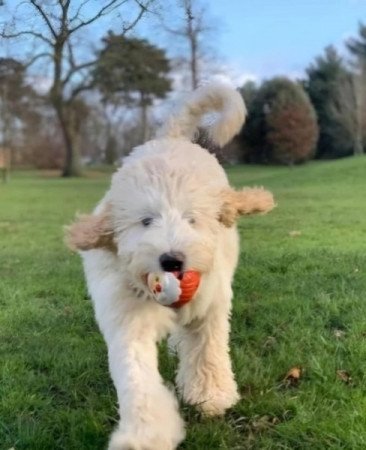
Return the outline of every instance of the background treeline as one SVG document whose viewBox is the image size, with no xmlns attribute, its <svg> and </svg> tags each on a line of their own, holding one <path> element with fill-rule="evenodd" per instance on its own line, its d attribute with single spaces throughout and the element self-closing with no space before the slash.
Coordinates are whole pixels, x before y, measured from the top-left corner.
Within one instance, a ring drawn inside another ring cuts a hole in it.
<svg viewBox="0 0 366 450">
<path fill-rule="evenodd" d="M 208 74 L 216 71 L 205 46 L 210 28 L 206 13 L 198 0 L 177 0 L 176 21 L 169 20 L 159 9 L 159 29 L 166 33 L 168 51 L 130 33 L 142 16 L 148 16 L 157 1 L 151 0 L 137 2 L 136 16 L 122 21 L 123 25 L 107 32 L 91 52 L 85 48 L 81 51 L 82 31 L 88 28 L 87 41 L 91 40 L 90 27 L 104 18 L 110 18 L 116 11 L 122 17 L 123 9 L 129 2 L 110 1 L 86 18 L 84 8 L 88 1 L 72 8 L 72 2 L 57 1 L 51 8 L 41 2 L 26 0 L 15 9 L 11 30 L 4 27 L 1 31 L 2 38 L 13 43 L 26 36 L 40 43 L 27 58 L 0 57 L 0 147 L 11 148 L 13 165 L 61 169 L 64 176 L 79 175 L 84 164 L 116 164 L 136 145 L 151 137 L 163 114 L 166 97 L 174 99 L 176 91 L 193 89 Z M 248 113 L 246 124 L 239 136 L 225 150 L 213 149 L 222 161 L 269 164 L 298 164 L 313 158 L 336 158 L 365 153 L 366 142 L 366 25 L 360 24 L 357 36 L 346 43 L 348 54 L 343 56 L 331 45 L 306 69 L 305 79 L 295 81 L 282 77 L 266 80 L 260 84 L 248 81 L 240 90 L 246 102 Z M 21 7 L 29 7 L 34 16 L 30 25 L 26 25 Z M 47 76 L 41 75 L 42 60 L 46 58 Z M 175 53 L 170 50 L 179 39 L 183 44 Z M 35 31 L 38 24 L 43 33 Z"/>
<path fill-rule="evenodd" d="M 242 94 L 246 101 L 248 112 L 247 124 L 235 144 L 236 155 L 238 159 L 245 162 L 291 164 L 301 163 L 313 158 L 335 158 L 363 154 L 366 147 L 366 26 L 359 24 L 359 37 L 349 40 L 346 45 L 350 56 L 342 57 L 334 47 L 330 46 L 307 68 L 305 78 L 295 82 L 285 78 L 275 78 L 264 82 L 259 86 L 251 82 L 246 83 L 241 90 Z"/>
<path fill-rule="evenodd" d="M 45 2 L 38 0 L 1 0 L 0 6 L 0 147 L 11 151 L 13 165 L 46 168 L 61 168 L 63 176 L 78 176 L 86 163 L 116 163 L 135 145 L 149 138 L 152 134 L 160 115 L 159 101 L 167 96 L 172 90 L 194 88 L 204 76 L 206 64 L 209 36 L 213 23 L 209 17 L 206 0 L 103 0 L 54 0 Z M 169 58 L 165 50 L 138 36 L 138 25 L 143 22 L 146 34 L 153 35 L 169 49 Z M 101 37 L 101 30 L 105 30 L 105 36 Z"/>
</svg>

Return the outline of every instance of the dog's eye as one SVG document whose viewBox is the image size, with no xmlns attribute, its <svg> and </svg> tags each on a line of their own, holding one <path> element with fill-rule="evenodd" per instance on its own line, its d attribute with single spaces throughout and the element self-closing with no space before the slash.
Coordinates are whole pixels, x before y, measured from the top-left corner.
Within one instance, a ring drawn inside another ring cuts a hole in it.
<svg viewBox="0 0 366 450">
<path fill-rule="evenodd" d="M 144 227 L 148 227 L 152 222 L 154 220 L 150 217 L 145 217 L 147 218 L 143 218 L 141 221 L 141 222 Z"/>
<path fill-rule="evenodd" d="M 192 214 L 191 212 L 187 212 L 185 213 L 184 213 L 182 217 L 183 217 L 183 219 L 187 221 L 190 225 L 194 225 L 196 223 L 196 219 L 195 218 Z"/>
</svg>

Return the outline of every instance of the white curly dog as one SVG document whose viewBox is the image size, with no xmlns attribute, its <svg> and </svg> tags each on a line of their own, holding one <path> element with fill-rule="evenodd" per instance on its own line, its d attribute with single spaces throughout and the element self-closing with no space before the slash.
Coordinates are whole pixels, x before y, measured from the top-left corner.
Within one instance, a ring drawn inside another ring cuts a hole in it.
<svg viewBox="0 0 366 450">
<path fill-rule="evenodd" d="M 175 383 L 184 402 L 197 406 L 206 415 L 219 415 L 238 401 L 239 397 L 229 355 L 229 323 L 232 293 L 231 284 L 238 258 L 239 244 L 235 221 L 239 215 L 269 211 L 274 205 L 272 194 L 260 188 L 235 191 L 230 187 L 225 173 L 215 157 L 192 141 L 205 115 L 215 111 L 215 117 L 208 129 L 210 139 L 219 146 L 226 144 L 241 129 L 245 116 L 245 107 L 240 94 L 226 85 L 214 82 L 195 91 L 160 130 L 156 139 L 134 149 L 113 177 L 110 189 L 91 215 L 80 216 L 68 229 L 67 238 L 69 246 L 79 251 L 82 257 L 89 291 L 93 301 L 97 321 L 108 347 L 110 372 L 118 395 L 120 422 L 110 439 L 109 450 L 173 450 L 184 439 L 185 429 L 174 392 L 166 386 L 158 370 L 157 342 L 171 334 L 180 359 Z M 187 269 L 193 269 L 201 274 L 201 282 L 193 300 L 179 309 L 163 306 L 153 299 L 146 285 L 146 273 L 178 270 L 182 272 Z"/>
</svg>

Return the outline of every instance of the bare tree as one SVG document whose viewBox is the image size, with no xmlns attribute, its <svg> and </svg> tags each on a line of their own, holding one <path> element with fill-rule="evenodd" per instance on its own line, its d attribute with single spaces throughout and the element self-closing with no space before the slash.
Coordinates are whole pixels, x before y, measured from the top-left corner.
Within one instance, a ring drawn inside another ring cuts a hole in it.
<svg viewBox="0 0 366 450">
<path fill-rule="evenodd" d="M 201 72 L 200 63 L 205 52 L 204 45 L 204 41 L 207 34 L 212 28 L 206 21 L 208 7 L 198 0 L 179 0 L 178 5 L 183 17 L 180 23 L 175 26 L 170 26 L 164 25 L 164 28 L 172 35 L 177 37 L 186 42 L 188 49 L 188 63 L 190 75 L 190 84 L 192 89 L 198 88 L 197 87 L 201 78 Z"/>
<path fill-rule="evenodd" d="M 66 153 L 63 176 L 78 176 L 81 170 L 79 149 L 77 145 L 80 122 L 79 111 L 77 99 L 84 92 L 93 87 L 90 70 L 95 64 L 95 57 L 86 58 L 85 52 L 81 54 L 79 47 L 82 32 L 90 29 L 92 25 L 104 18 L 113 14 L 120 19 L 121 24 L 119 32 L 124 35 L 134 28 L 144 14 L 148 12 L 154 0 L 109 0 L 99 1 L 97 9 L 91 0 L 78 1 L 74 0 L 24 0 L 18 4 L 11 24 L 2 28 L 0 36 L 7 39 L 28 38 L 38 43 L 38 51 L 33 53 L 27 62 L 28 66 L 44 59 L 50 61 L 52 72 L 49 93 L 49 99 L 56 113 L 64 139 Z M 122 21 L 122 14 L 130 18 Z M 23 20 L 27 14 L 30 20 Z M 133 7 L 134 16 L 130 15 Z"/>
<path fill-rule="evenodd" d="M 182 0 L 182 5 L 184 9 L 186 20 L 185 34 L 187 39 L 189 43 L 190 51 L 190 61 L 191 83 L 192 89 L 196 89 L 198 84 L 198 68 L 197 64 L 198 54 L 199 36 L 205 29 L 202 22 L 202 11 L 198 12 L 194 16 L 192 4 L 192 0 Z"/>
</svg>

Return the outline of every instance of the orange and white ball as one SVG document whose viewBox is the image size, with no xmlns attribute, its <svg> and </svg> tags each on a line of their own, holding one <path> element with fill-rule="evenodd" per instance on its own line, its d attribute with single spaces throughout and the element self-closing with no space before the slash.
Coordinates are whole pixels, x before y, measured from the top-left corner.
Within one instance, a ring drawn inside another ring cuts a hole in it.
<svg viewBox="0 0 366 450">
<path fill-rule="evenodd" d="M 170 306 L 178 308 L 189 302 L 193 297 L 197 290 L 200 282 L 200 275 L 197 271 L 189 270 L 182 274 L 182 276 L 178 278 L 179 273 L 171 272 L 157 272 L 148 274 L 147 281 L 148 286 L 154 297 L 159 303 L 165 306 Z"/>
</svg>

